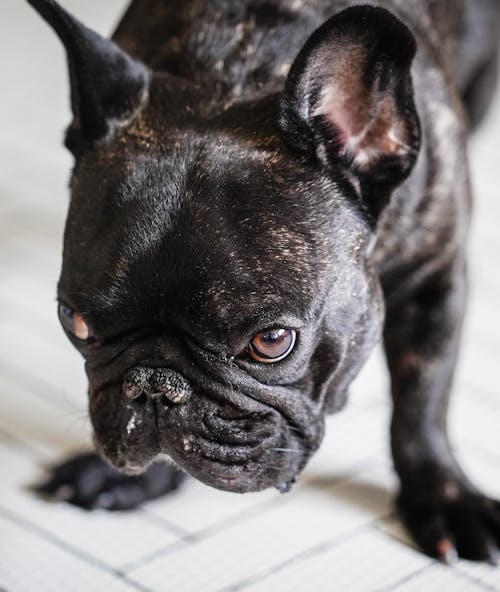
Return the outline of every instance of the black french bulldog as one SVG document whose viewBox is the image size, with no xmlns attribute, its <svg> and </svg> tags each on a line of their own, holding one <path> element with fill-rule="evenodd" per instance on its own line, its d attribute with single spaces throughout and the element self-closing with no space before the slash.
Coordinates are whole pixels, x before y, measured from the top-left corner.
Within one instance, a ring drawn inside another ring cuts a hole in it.
<svg viewBox="0 0 500 592">
<path fill-rule="evenodd" d="M 407 527 L 425 552 L 448 562 L 455 556 L 494 562 L 500 543 L 500 503 L 482 496 L 457 467 L 447 436 L 446 413 L 466 297 L 465 244 L 471 205 L 466 153 L 467 119 L 475 124 L 485 110 L 495 81 L 499 10 L 496 0 L 385 0 L 361 6 L 354 1 L 292 0 L 133 0 L 111 42 L 88 29 L 52 0 L 28 0 L 60 36 L 68 55 L 73 116 L 65 141 L 75 157 L 61 277 L 58 288 L 60 320 L 70 339 L 85 358 L 89 384 L 90 414 L 100 455 L 81 456 L 60 466 L 42 489 L 84 507 L 127 508 L 178 487 L 183 471 L 212 486 L 240 493 L 274 486 L 286 492 L 321 442 L 325 415 L 343 407 L 349 385 L 382 335 L 392 380 L 394 410 L 391 433 L 395 467 L 402 481 L 398 504 Z"/>
</svg>

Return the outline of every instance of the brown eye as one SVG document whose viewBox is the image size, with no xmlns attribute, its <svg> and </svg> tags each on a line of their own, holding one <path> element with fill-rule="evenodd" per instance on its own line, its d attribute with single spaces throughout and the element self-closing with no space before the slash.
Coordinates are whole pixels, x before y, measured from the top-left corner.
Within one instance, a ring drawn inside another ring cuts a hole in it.
<svg viewBox="0 0 500 592">
<path fill-rule="evenodd" d="M 294 346 L 296 338 L 296 334 L 294 330 L 285 328 L 276 328 L 264 331 L 255 335 L 248 347 L 248 353 L 254 360 L 264 363 L 271 363 L 279 361 L 285 358 L 292 350 Z"/>
<path fill-rule="evenodd" d="M 64 328 L 78 339 L 84 341 L 88 339 L 90 334 L 88 327 L 82 316 L 74 311 L 69 307 L 63 304 L 59 304 L 59 318 Z"/>
</svg>

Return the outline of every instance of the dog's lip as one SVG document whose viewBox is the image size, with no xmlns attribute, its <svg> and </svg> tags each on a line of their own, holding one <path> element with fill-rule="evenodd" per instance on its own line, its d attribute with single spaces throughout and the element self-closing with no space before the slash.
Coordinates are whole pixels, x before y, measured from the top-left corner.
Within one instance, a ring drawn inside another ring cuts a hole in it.
<svg viewBox="0 0 500 592">
<path fill-rule="evenodd" d="M 292 482 L 299 471 L 297 467 L 273 466 L 269 472 L 266 464 L 253 461 L 239 464 L 229 464 L 213 459 L 206 459 L 208 464 L 191 472 L 188 467 L 181 462 L 180 467 L 184 466 L 186 471 L 205 484 L 226 491 L 240 493 L 254 492 L 273 487 L 277 488 L 283 483 Z"/>
<path fill-rule="evenodd" d="M 268 420 L 270 412 L 265 412 L 261 414 L 253 413 L 230 417 L 225 417 L 222 413 L 208 414 L 204 414 L 201 420 L 201 425 L 203 429 L 201 436 L 209 440 L 214 440 L 207 435 L 218 434 L 223 440 L 220 444 L 230 445 L 255 447 L 264 441 L 272 438 L 276 432 L 277 427 L 275 423 Z"/>
<path fill-rule="evenodd" d="M 262 445 L 253 446 L 249 445 L 241 444 L 220 443 L 202 436 L 199 436 L 191 440 L 192 451 L 207 460 L 221 463 L 228 466 L 237 465 L 244 465 L 255 460 L 262 454 Z"/>
<path fill-rule="evenodd" d="M 228 465 L 215 461 L 214 461 L 208 472 L 211 478 L 215 478 L 219 482 L 229 484 L 240 484 L 247 478 L 252 475 L 242 471 L 246 468 L 239 465 Z"/>
<path fill-rule="evenodd" d="M 255 486 L 258 482 L 255 478 L 257 474 L 261 474 L 265 466 L 255 461 L 237 462 L 233 462 L 229 463 L 219 459 L 210 458 L 200 455 L 197 459 L 202 459 L 203 463 L 197 463 L 196 467 L 191 466 L 191 464 L 184 459 L 178 460 L 174 459 L 175 462 L 186 471 L 200 481 L 210 486 L 229 491 L 242 493 L 251 491 L 255 491 L 262 488 Z M 265 487 L 271 487 L 283 480 L 280 469 L 276 469 L 276 475 L 267 475 Z"/>
</svg>

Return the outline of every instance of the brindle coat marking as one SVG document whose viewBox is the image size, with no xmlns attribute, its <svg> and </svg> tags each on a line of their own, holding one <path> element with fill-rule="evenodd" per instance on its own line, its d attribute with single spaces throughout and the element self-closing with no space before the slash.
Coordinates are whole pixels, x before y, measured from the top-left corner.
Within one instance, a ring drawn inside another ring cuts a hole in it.
<svg viewBox="0 0 500 592">
<path fill-rule="evenodd" d="M 454 556 L 494 561 L 500 540 L 500 504 L 481 495 L 466 479 L 452 455 L 446 432 L 446 409 L 458 347 L 466 293 L 464 253 L 470 208 L 464 108 L 474 124 L 484 111 L 494 76 L 498 34 L 498 7 L 493 0 L 382 1 L 359 7 L 357 2 L 308 0 L 188 0 L 181 2 L 134 0 L 113 37 L 117 46 L 96 36 L 49 0 L 29 0 L 58 32 L 69 54 L 74 119 L 66 140 L 76 158 L 58 298 L 85 317 L 95 337 L 90 343 L 72 340 L 86 358 L 91 416 L 99 449 L 115 466 L 130 473 L 140 471 L 160 455 L 167 455 L 190 474 L 212 485 L 237 492 L 274 486 L 286 491 L 321 441 L 325 413 L 342 407 L 349 384 L 383 332 L 394 397 L 392 449 L 401 484 L 399 503 L 405 522 L 424 551 L 447 561 Z M 72 487 L 72 502 L 88 507 L 126 508 L 178 486 L 179 473 L 155 462 L 141 477 L 122 476 L 88 456 L 61 466 L 43 490 L 58 493 Z M 239 355 L 256 331 L 273 326 L 295 327 L 299 336 L 293 353 L 280 363 L 259 365 Z"/>
</svg>

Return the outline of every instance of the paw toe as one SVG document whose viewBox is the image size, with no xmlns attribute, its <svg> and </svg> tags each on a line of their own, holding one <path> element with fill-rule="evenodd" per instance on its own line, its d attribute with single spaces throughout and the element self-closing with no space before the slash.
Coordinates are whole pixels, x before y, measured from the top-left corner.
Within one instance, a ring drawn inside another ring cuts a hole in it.
<svg viewBox="0 0 500 592">
<path fill-rule="evenodd" d="M 415 540 L 425 553 L 446 563 L 453 563 L 458 557 L 470 560 L 487 562 L 494 565 L 498 565 L 499 557 L 500 535 L 500 504 L 476 495 L 468 495 L 453 502 L 442 501 L 433 504 L 416 502 L 400 501 L 400 506 L 403 520 Z"/>
<path fill-rule="evenodd" d="M 177 488 L 183 479 L 184 475 L 178 468 L 162 463 L 154 463 L 143 474 L 136 476 L 129 476 L 118 472 L 95 454 L 85 454 L 71 459 L 53 469 L 49 479 L 33 488 L 38 494 L 60 501 L 64 501 L 84 509 L 128 510 L 139 506 L 142 502 L 162 495 Z"/>
</svg>

